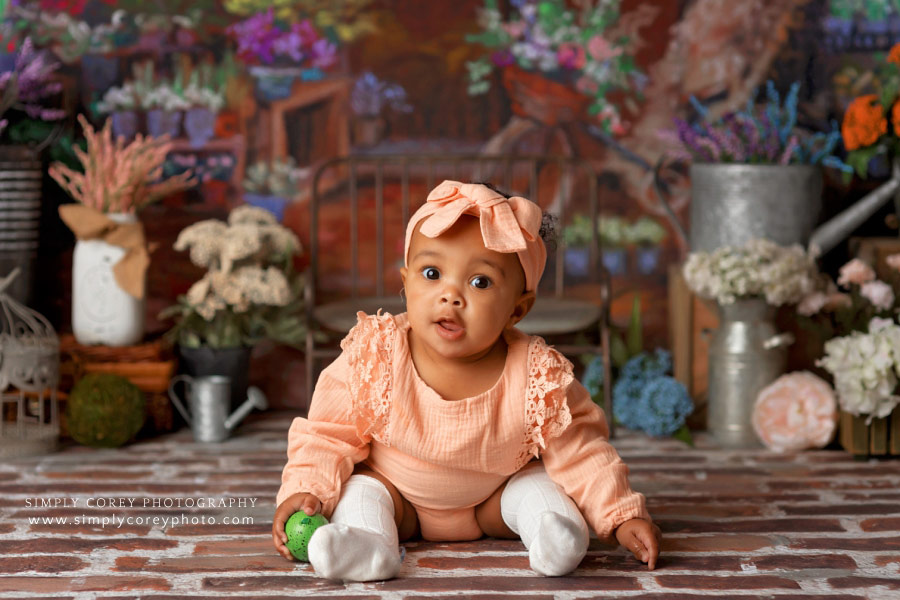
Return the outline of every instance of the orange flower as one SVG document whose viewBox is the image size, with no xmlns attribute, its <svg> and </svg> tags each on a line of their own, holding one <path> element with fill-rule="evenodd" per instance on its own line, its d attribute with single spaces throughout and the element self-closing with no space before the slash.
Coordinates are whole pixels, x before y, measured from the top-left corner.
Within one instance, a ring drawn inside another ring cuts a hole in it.
<svg viewBox="0 0 900 600">
<path fill-rule="evenodd" d="M 900 65 L 900 43 L 893 46 L 889 52 L 887 59 L 887 62 L 896 64 Z"/>
<path fill-rule="evenodd" d="M 892 124 L 894 133 L 900 138 L 900 101 L 895 101 L 891 109 L 891 124 Z"/>
<path fill-rule="evenodd" d="M 862 147 L 874 144 L 880 136 L 887 132 L 888 124 L 881 107 L 875 94 L 867 94 L 854 99 L 847 108 L 841 128 L 841 131 L 847 151 L 852 151 Z"/>
</svg>

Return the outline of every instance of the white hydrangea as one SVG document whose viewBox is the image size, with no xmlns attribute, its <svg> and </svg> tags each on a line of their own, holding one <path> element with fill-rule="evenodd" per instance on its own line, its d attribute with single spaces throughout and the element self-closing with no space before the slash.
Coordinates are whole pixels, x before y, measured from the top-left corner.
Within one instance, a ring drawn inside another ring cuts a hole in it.
<svg viewBox="0 0 900 600">
<path fill-rule="evenodd" d="M 900 397 L 895 393 L 900 373 L 900 327 L 894 322 L 885 323 L 883 318 L 870 323 L 869 333 L 855 332 L 847 336 L 833 338 L 825 343 L 825 356 L 816 363 L 830 372 L 834 376 L 835 387 L 841 407 L 845 411 L 857 416 L 867 416 L 867 425 L 875 418 L 888 417 L 900 401 Z"/>
<path fill-rule="evenodd" d="M 682 270 L 688 287 L 695 293 L 702 297 L 715 300 L 721 304 L 731 304 L 739 297 L 764 296 L 769 304 L 776 306 L 799 302 L 815 289 L 815 277 L 816 271 L 813 260 L 798 244 L 784 247 L 766 239 L 754 239 L 740 247 L 724 246 L 711 252 L 692 252 Z"/>
</svg>

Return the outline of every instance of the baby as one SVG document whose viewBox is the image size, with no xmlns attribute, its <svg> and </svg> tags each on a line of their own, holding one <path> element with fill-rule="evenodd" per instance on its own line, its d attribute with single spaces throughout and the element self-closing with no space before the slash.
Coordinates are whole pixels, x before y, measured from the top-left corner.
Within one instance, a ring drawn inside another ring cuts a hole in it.
<svg viewBox="0 0 900 600">
<path fill-rule="evenodd" d="M 523 539 L 533 571 L 553 577 L 574 571 L 587 552 L 590 525 L 602 540 L 614 537 L 652 570 L 659 554 L 660 532 L 650 519 L 643 495 L 630 490 L 627 467 L 607 440 L 608 428 L 603 413 L 573 376 L 571 363 L 537 336 L 525 335 L 514 327 L 530 311 L 546 260 L 540 207 L 523 197 L 506 197 L 487 185 L 446 181 L 434 189 L 407 225 L 403 277 L 408 312 L 399 315 L 358 313 L 358 323 L 341 343 L 343 353 L 320 374 L 307 419 L 295 418 L 289 430 L 287 455 L 272 530 L 276 550 L 291 560 L 283 525 L 294 512 L 323 513 L 331 522 L 314 532 L 308 547 L 309 560 L 318 576 L 339 581 L 367 581 L 394 578 L 402 567 L 398 543 L 417 535 L 432 541 L 474 540 L 484 536 Z"/>
</svg>

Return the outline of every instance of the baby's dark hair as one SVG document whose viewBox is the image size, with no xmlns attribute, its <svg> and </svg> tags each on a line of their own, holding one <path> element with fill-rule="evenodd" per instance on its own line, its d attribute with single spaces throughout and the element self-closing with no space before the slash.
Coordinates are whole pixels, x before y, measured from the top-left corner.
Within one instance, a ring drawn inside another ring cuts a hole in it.
<svg viewBox="0 0 900 600">
<path fill-rule="evenodd" d="M 545 211 L 542 211 L 542 221 L 539 231 L 539 235 L 544 242 L 548 250 L 553 250 L 556 246 L 558 217 Z M 494 184 L 490 182 L 474 182 L 478 185 L 482 185 L 503 196 L 508 199 L 511 195 L 500 189 Z"/>
</svg>

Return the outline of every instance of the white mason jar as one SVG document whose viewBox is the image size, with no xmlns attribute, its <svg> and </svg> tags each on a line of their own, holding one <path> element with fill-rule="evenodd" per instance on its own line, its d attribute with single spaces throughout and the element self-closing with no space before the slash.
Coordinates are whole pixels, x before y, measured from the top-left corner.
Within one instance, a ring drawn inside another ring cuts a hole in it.
<svg viewBox="0 0 900 600">
<path fill-rule="evenodd" d="M 145 299 L 137 299 L 120 288 L 115 278 L 112 268 L 126 253 L 125 249 L 100 240 L 77 240 L 73 257 L 72 308 L 72 327 L 76 340 L 83 345 L 99 344 L 111 346 L 126 346 L 140 342 L 143 337 L 145 324 Z M 125 213 L 108 213 L 107 218 L 118 223 L 128 224 L 137 222 L 137 215 Z"/>
</svg>

